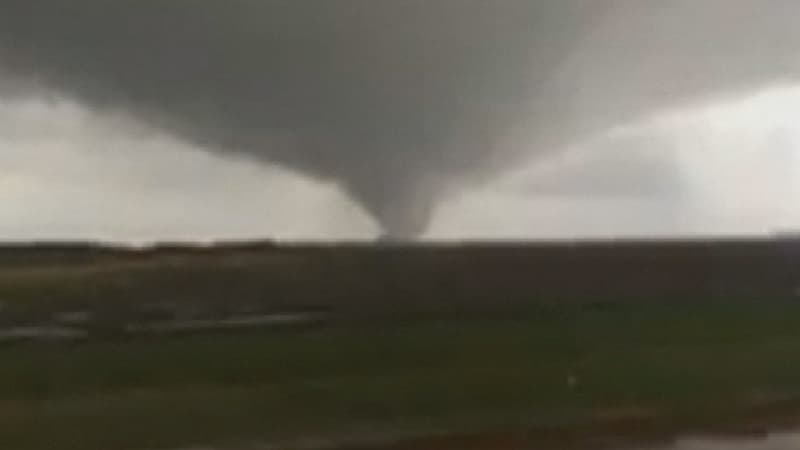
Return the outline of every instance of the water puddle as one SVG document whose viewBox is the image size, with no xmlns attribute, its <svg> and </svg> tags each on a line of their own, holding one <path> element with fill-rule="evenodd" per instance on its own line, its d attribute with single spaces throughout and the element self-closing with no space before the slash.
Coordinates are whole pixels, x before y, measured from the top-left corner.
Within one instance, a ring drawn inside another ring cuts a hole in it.
<svg viewBox="0 0 800 450">
<path fill-rule="evenodd" d="M 244 313 L 221 317 L 182 317 L 179 311 L 168 311 L 167 317 L 154 320 L 132 320 L 127 324 L 118 326 L 120 332 L 130 335 L 166 335 L 196 332 L 207 332 L 295 326 L 315 324 L 323 322 L 327 319 L 327 315 L 318 313 Z M 53 341 L 77 341 L 91 338 L 92 326 L 103 321 L 96 321 L 92 312 L 84 311 L 70 311 L 55 314 L 50 319 L 34 323 L 24 323 L 0 326 L 0 344 L 39 341 L 44 342 Z"/>
<path fill-rule="evenodd" d="M 231 330 L 287 325 L 300 325 L 320 321 L 325 317 L 311 314 L 266 314 L 264 315 L 255 315 L 232 317 L 221 319 L 198 319 L 172 320 L 128 325 L 124 329 L 129 333 L 165 334 L 198 331 Z"/>
<path fill-rule="evenodd" d="M 57 326 L 19 326 L 0 330 L 0 343 L 9 343 L 27 341 L 71 341 L 84 339 L 88 337 L 88 332 L 77 328 Z"/>
</svg>

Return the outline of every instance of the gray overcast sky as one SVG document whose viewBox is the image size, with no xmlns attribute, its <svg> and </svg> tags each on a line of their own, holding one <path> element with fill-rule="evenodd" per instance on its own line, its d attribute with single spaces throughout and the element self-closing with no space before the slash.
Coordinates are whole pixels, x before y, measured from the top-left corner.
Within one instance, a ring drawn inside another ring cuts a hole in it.
<svg viewBox="0 0 800 450">
<path fill-rule="evenodd" d="M 343 0 L 299 2 L 295 0 L 136 0 L 0 0 L 0 238 L 79 237 L 133 240 L 246 236 L 335 239 L 389 235 L 396 238 L 521 237 L 747 232 L 796 227 L 797 173 L 797 96 L 791 86 L 800 84 L 800 2 L 793 0 Z"/>
<path fill-rule="evenodd" d="M 679 112 L 617 130 L 552 158 L 536 159 L 494 179 L 448 196 L 434 217 L 426 238 L 555 238 L 702 233 L 762 233 L 778 229 L 800 228 L 800 124 L 800 88 L 775 88 L 708 107 Z M 369 216 L 333 183 L 322 183 L 304 175 L 242 159 L 223 159 L 164 134 L 136 125 L 123 116 L 100 116 L 68 100 L 10 100 L 0 104 L 0 239 L 81 238 L 132 241 L 266 237 L 286 239 L 372 239 L 379 231 Z"/>
</svg>

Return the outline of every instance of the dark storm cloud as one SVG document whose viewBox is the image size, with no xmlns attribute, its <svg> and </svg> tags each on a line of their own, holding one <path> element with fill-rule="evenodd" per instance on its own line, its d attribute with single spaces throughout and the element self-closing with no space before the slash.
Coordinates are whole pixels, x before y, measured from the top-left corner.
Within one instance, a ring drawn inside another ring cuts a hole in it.
<svg viewBox="0 0 800 450">
<path fill-rule="evenodd" d="M 576 25 L 586 19 L 586 0 L 535 2 L 524 0 L 237 0 L 215 1 L 197 0 L 77 1 L 1 0 L 0 5 L 0 58 L 6 66 L 63 90 L 96 108 L 121 108 L 219 152 L 239 152 L 340 182 L 391 233 L 410 235 L 424 227 L 438 192 L 453 174 L 475 170 L 491 149 L 489 145 L 518 112 L 523 94 L 541 84 L 575 38 Z"/>
<path fill-rule="evenodd" d="M 787 13 L 798 13 L 795 0 L 325 0 L 0 0 L 0 64 L 16 78 L 65 92 L 96 109 L 117 108 L 219 153 L 236 153 L 287 166 L 319 178 L 336 180 L 382 224 L 388 234 L 411 236 L 422 230 L 439 195 L 455 179 L 485 174 L 512 163 L 517 152 L 501 144 L 509 128 L 523 123 L 534 152 L 556 149 L 566 142 L 663 107 L 732 87 L 748 86 L 795 70 L 797 32 Z M 740 50 L 753 55 L 742 59 Z"/>
</svg>

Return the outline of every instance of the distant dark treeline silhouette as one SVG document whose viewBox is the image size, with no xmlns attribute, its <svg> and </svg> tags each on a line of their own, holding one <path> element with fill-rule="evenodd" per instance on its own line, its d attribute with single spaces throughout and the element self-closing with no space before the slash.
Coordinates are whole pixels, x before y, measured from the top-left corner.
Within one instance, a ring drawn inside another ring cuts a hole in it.
<svg viewBox="0 0 800 450">
<path fill-rule="evenodd" d="M 59 288 L 46 292 L 48 304 L 63 302 L 85 305 L 127 305 L 165 300 L 211 305 L 255 302 L 272 310 L 321 309 L 329 311 L 393 313 L 408 309 L 501 309 L 548 302 L 693 301 L 738 299 L 767 300 L 800 298 L 800 239 L 760 239 L 519 243 L 486 243 L 426 245 L 403 245 L 399 244 L 285 245 L 267 241 L 228 243 L 214 245 L 164 244 L 140 249 L 76 243 L 17 244 L 0 247 L 0 273 L 32 267 L 54 267 L 57 278 L 49 272 L 19 282 L 6 280 L 6 292 L 23 292 L 31 298 L 39 297 L 37 280 L 57 279 Z M 86 266 L 94 269 L 86 273 L 72 270 Z"/>
</svg>

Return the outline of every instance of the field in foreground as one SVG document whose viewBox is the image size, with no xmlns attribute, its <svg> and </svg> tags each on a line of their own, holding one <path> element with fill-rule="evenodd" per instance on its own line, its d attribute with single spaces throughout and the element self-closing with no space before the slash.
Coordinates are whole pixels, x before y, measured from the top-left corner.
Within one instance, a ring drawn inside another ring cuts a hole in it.
<svg viewBox="0 0 800 450">
<path fill-rule="evenodd" d="M 544 306 L 528 308 L 511 316 L 483 317 L 474 315 L 358 321 L 305 328 L 118 340 L 93 340 L 77 343 L 29 343 L 0 348 L 0 447 L 18 450 L 141 450 L 218 444 L 235 446 L 261 442 L 282 442 L 302 445 L 367 438 L 387 439 L 441 432 L 451 433 L 525 429 L 540 430 L 575 427 L 611 419 L 645 419 L 667 424 L 712 424 L 776 403 L 791 403 L 800 396 L 800 304 L 788 301 L 756 302 L 680 302 L 672 305 L 604 302 L 590 306 Z"/>
</svg>

